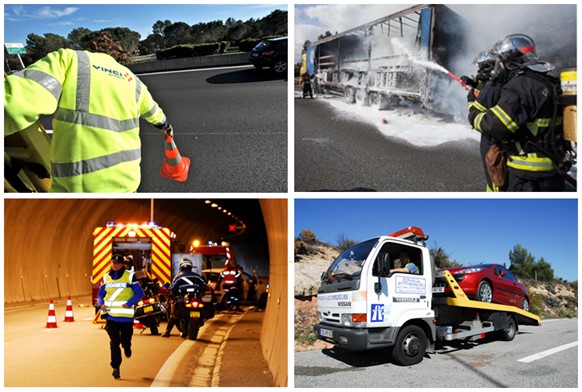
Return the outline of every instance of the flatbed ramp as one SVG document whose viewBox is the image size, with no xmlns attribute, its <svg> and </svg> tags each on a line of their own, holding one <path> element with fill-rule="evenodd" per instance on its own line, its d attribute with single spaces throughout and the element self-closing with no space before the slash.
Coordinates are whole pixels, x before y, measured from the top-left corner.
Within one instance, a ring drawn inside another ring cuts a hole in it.
<svg viewBox="0 0 582 392">
<path fill-rule="evenodd" d="M 452 291 L 454 296 L 450 297 L 434 298 L 433 300 L 437 306 L 445 306 L 464 308 L 470 309 L 474 311 L 495 312 L 502 312 L 514 314 L 517 320 L 520 325 L 524 325 L 541 326 L 541 320 L 539 316 L 514 306 L 491 303 L 483 302 L 469 299 L 460 287 L 450 272 L 445 270 L 438 273 L 436 277 L 444 277 Z"/>
</svg>

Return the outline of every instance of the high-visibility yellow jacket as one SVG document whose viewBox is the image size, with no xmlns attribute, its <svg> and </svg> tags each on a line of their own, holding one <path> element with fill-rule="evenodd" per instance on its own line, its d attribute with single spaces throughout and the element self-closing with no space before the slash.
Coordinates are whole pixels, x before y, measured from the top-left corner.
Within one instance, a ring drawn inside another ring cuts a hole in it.
<svg viewBox="0 0 582 392">
<path fill-rule="evenodd" d="M 103 283 L 105 290 L 104 304 L 107 306 L 109 315 L 113 317 L 130 318 L 130 319 L 134 317 L 134 307 L 132 306 L 127 308 L 123 307 L 134 295 L 134 292 L 132 286 L 133 273 L 129 271 L 125 270 L 123 274 L 117 279 L 113 279 L 110 274 L 104 275 Z"/>
<path fill-rule="evenodd" d="M 153 99 L 146 86 L 127 68 L 119 64 L 107 54 L 61 49 L 48 55 L 25 69 L 5 78 L 4 124 L 5 136 L 27 128 L 42 115 L 54 115 L 51 151 L 51 192 L 136 192 L 140 182 L 141 142 L 139 136 L 139 117 L 160 128 L 166 123 L 166 117 L 161 109 Z"/>
</svg>

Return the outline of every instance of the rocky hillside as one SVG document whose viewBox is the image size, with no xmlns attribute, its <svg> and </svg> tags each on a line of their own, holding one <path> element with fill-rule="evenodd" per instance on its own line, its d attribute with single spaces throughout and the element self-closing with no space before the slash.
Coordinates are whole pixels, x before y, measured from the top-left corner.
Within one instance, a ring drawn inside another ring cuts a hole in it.
<svg viewBox="0 0 582 392">
<path fill-rule="evenodd" d="M 317 323 L 317 292 L 320 276 L 339 253 L 336 249 L 325 244 L 310 245 L 307 254 L 296 254 L 294 267 L 295 323 L 295 351 L 302 351 L 330 347 L 330 345 L 316 340 L 313 334 L 313 325 Z M 542 319 L 565 318 L 577 318 L 578 302 L 577 283 L 568 283 L 558 280 L 552 283 L 540 283 L 524 281 L 529 290 L 532 311 L 539 315 Z"/>
</svg>

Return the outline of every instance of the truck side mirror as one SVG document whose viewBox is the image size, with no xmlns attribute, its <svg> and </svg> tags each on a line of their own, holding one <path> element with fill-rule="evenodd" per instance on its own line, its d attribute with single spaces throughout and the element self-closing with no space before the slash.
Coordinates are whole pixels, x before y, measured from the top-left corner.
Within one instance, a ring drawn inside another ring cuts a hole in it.
<svg viewBox="0 0 582 392">
<path fill-rule="evenodd" d="M 380 293 L 382 290 L 382 286 L 380 280 L 380 276 L 377 283 L 376 281 L 374 284 L 374 290 L 376 294 Z"/>
</svg>

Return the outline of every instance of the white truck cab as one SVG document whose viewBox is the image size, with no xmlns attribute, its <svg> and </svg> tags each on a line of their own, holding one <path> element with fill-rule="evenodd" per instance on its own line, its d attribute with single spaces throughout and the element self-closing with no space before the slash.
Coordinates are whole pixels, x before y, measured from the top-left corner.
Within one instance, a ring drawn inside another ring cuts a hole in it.
<svg viewBox="0 0 582 392">
<path fill-rule="evenodd" d="M 453 298 L 433 298 L 433 286 L 436 275 L 433 262 L 425 242 L 428 238 L 420 228 L 412 226 L 390 235 L 369 239 L 343 251 L 321 276 L 321 285 L 318 291 L 318 310 L 319 324 L 313 326 L 316 338 L 336 344 L 345 349 L 359 351 L 380 348 L 391 348 L 393 361 L 401 365 L 410 365 L 421 362 L 426 353 L 433 351 L 436 340 L 470 339 L 474 340 L 482 337 L 485 332 L 504 331 L 506 340 L 512 340 L 517 330 L 517 320 L 539 326 L 539 318 L 516 307 L 486 303 L 469 300 L 456 286 Z M 405 264 L 399 264 L 399 257 L 404 253 L 408 253 L 409 272 L 404 272 Z M 455 280 L 445 271 L 442 275 L 452 285 Z M 514 317 L 513 312 L 521 313 Z"/>
</svg>

